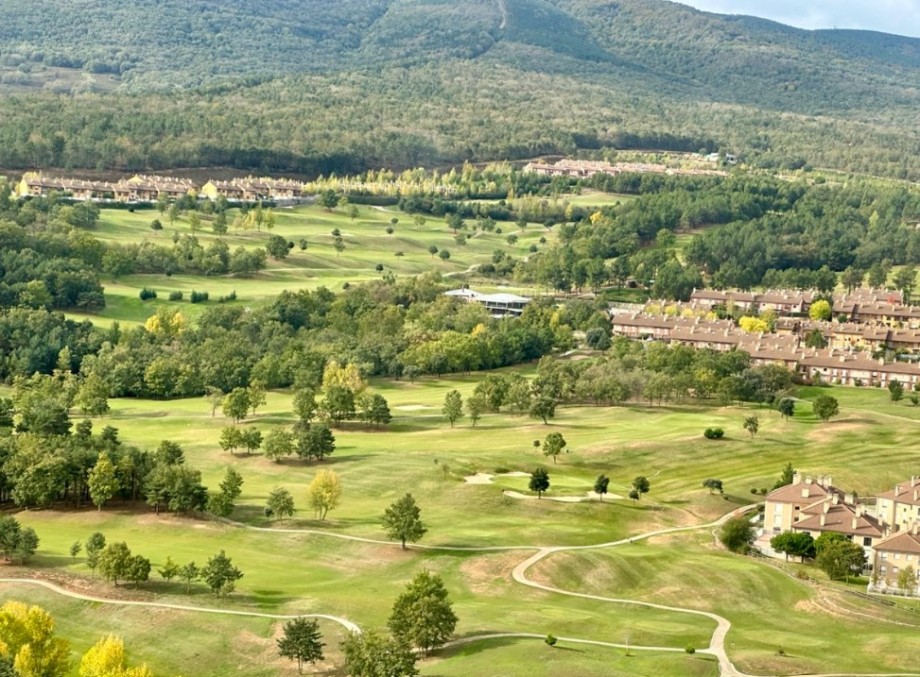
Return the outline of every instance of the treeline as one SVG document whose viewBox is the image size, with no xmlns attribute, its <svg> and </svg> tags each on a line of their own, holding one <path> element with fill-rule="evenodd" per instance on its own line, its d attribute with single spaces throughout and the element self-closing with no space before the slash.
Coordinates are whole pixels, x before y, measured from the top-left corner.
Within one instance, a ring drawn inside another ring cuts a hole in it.
<svg viewBox="0 0 920 677">
<path fill-rule="evenodd" d="M 860 277 L 875 269 L 889 270 L 892 265 L 920 263 L 920 233 L 913 226 L 920 221 L 920 194 L 905 186 L 886 186 L 867 181 L 854 181 L 842 186 L 786 181 L 743 173 L 724 179 L 709 177 L 604 177 L 591 180 L 597 184 L 638 193 L 638 198 L 556 226 L 559 244 L 502 270 L 520 280 L 560 290 L 600 289 L 611 284 L 620 287 L 631 281 L 659 297 L 686 300 L 694 288 L 707 282 L 716 288 L 766 286 L 832 289 L 840 272 L 857 270 Z M 677 257 L 676 231 L 704 227 L 704 232 L 695 236 L 684 250 L 683 260 Z"/>
<path fill-rule="evenodd" d="M 618 337 L 603 358 L 575 361 L 541 360 L 533 386 L 542 393 L 562 403 L 606 405 L 619 405 L 631 400 L 647 400 L 649 404 L 715 398 L 726 405 L 739 401 L 773 404 L 789 393 L 793 385 L 793 373 L 778 365 L 752 366 L 750 356 L 742 351 L 697 350 L 686 346 L 670 346 L 660 343 L 643 344 Z"/>
<path fill-rule="evenodd" d="M 825 268 L 839 273 L 851 267 L 864 271 L 880 265 L 920 263 L 920 233 L 915 226 L 920 220 L 920 194 L 906 187 L 888 187 L 856 182 L 843 186 L 811 186 L 786 210 L 776 210 L 748 219 L 739 218 L 725 227 L 713 228 L 694 238 L 685 252 L 687 261 L 712 277 L 713 286 L 747 288 L 767 282 L 796 282 L 777 274 L 789 270 L 818 271 Z M 815 282 L 804 276 L 803 283 Z"/>
</svg>

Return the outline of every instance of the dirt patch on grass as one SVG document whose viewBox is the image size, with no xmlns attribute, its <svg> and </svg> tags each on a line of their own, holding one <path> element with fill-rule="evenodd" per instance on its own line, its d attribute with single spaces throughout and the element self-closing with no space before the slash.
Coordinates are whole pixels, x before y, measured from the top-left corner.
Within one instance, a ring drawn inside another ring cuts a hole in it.
<svg viewBox="0 0 920 677">
<path fill-rule="evenodd" d="M 510 582 L 512 570 L 528 555 L 524 553 L 509 552 L 498 555 L 493 555 L 473 558 L 466 561 L 460 566 L 460 572 L 463 576 L 471 592 L 478 594 L 488 594 L 494 592 L 498 581 Z"/>
</svg>

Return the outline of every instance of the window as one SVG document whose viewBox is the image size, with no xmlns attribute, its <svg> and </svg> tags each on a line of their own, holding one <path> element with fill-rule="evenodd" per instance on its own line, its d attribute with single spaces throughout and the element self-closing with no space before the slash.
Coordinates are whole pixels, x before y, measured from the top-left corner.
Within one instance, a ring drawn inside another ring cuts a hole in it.
<svg viewBox="0 0 920 677">
<path fill-rule="evenodd" d="M 864 537 L 863 540 L 863 546 L 866 547 L 871 547 L 872 545 L 872 538 L 870 537 Z"/>
<path fill-rule="evenodd" d="M 886 552 L 882 552 L 881 555 L 881 560 L 885 561 L 888 557 L 888 555 Z"/>
</svg>

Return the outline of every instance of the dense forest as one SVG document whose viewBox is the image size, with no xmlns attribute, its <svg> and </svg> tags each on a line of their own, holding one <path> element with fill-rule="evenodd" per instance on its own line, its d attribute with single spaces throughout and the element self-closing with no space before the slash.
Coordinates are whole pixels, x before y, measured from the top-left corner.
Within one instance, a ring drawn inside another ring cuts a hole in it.
<svg viewBox="0 0 920 677">
<path fill-rule="evenodd" d="M 777 169 L 816 165 L 905 178 L 920 177 L 920 139 L 915 121 L 920 73 L 920 40 L 848 31 L 802 31 L 767 22 L 707 14 L 667 2 L 571 0 L 470 0 L 460 4 L 413 0 L 352 0 L 332 4 L 309 0 L 270 3 L 203 1 L 195 3 L 86 0 L 54 3 L 44 0 L 22 6 L 0 2 L 0 85 L 9 95 L 0 100 L 0 167 L 76 167 L 131 170 L 199 166 L 225 166 L 308 175 L 566 153 L 642 148 L 694 151 L 719 148 L 739 154 L 750 164 Z"/>
</svg>

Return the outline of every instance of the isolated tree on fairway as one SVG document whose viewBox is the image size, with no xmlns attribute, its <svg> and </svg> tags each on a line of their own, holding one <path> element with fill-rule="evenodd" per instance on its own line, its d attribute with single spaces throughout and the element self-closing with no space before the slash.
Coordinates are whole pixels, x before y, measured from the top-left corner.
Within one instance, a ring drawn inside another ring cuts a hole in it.
<svg viewBox="0 0 920 677">
<path fill-rule="evenodd" d="M 338 475 L 333 471 L 324 469 L 319 471 L 309 485 L 308 490 L 310 504 L 316 516 L 324 520 L 328 511 L 338 506 L 342 491 L 341 485 Z"/>
<path fill-rule="evenodd" d="M 894 402 L 898 402 L 902 399 L 904 392 L 904 386 L 899 381 L 895 379 L 888 384 L 888 388 L 890 396 L 890 400 Z"/>
<path fill-rule="evenodd" d="M 353 677 L 414 677 L 419 674 L 415 666 L 416 654 L 406 642 L 386 636 L 374 631 L 366 631 L 359 633 L 351 633 L 341 645 L 344 656 L 344 666 L 347 673 Z"/>
<path fill-rule="evenodd" d="M 408 493 L 386 509 L 382 519 L 385 528 L 389 537 L 401 541 L 402 549 L 406 550 L 406 542 L 417 542 L 427 531 L 420 518 L 420 510 L 411 494 Z"/>
<path fill-rule="evenodd" d="M 594 492 L 599 495 L 599 500 L 602 502 L 605 494 L 608 493 L 609 479 L 605 474 L 600 474 L 596 480 L 594 486 Z"/>
<path fill-rule="evenodd" d="M 529 482 L 529 487 L 530 491 L 538 492 L 538 499 L 542 499 L 542 493 L 546 492 L 550 487 L 550 480 L 549 475 L 546 469 L 542 467 L 539 467 L 532 472 Z"/>
<path fill-rule="evenodd" d="M 557 461 L 557 456 L 562 453 L 567 445 L 567 442 L 561 434 L 562 433 L 554 432 L 547 435 L 543 444 L 543 452 L 545 456 L 552 456 L 555 465 Z"/>
<path fill-rule="evenodd" d="M 707 479 L 703 481 L 702 485 L 709 490 L 709 493 L 712 494 L 717 491 L 721 494 L 723 493 L 723 481 L 716 479 Z"/>
<path fill-rule="evenodd" d="M 645 476 L 639 476 L 634 479 L 632 483 L 632 489 L 629 496 L 634 500 L 639 500 L 642 494 L 648 493 L 650 489 L 650 482 Z"/>
<path fill-rule="evenodd" d="M 428 252 L 431 256 L 433 258 L 439 252 L 439 248 L 435 245 L 431 244 L 428 248 Z"/>
<path fill-rule="evenodd" d="M 460 392 L 456 390 L 451 390 L 446 394 L 442 411 L 445 417 L 449 420 L 451 427 L 454 427 L 455 422 L 463 417 L 463 401 Z"/>
<path fill-rule="evenodd" d="M 98 458 L 87 479 L 87 485 L 91 500 L 100 512 L 105 503 L 113 497 L 119 489 L 115 468 L 108 454 L 102 453 Z"/>
<path fill-rule="evenodd" d="M 277 644 L 280 656 L 297 661 L 299 673 L 303 674 L 303 666 L 304 662 L 312 664 L 324 659 L 322 638 L 317 621 L 304 618 L 297 618 L 286 623 L 283 630 L 283 636 L 277 640 Z"/>
<path fill-rule="evenodd" d="M 293 497 L 287 489 L 279 487 L 272 490 L 269 495 L 266 506 L 266 515 L 270 517 L 274 516 L 281 520 L 285 517 L 293 516 L 295 510 Z"/>
<path fill-rule="evenodd" d="M 753 415 L 745 418 L 743 425 L 744 429 L 749 432 L 752 438 L 755 436 L 759 429 L 759 421 L 758 417 Z"/>
<path fill-rule="evenodd" d="M 86 540 L 84 548 L 86 556 L 86 562 L 94 575 L 99 563 L 99 559 L 102 552 L 106 545 L 106 540 L 103 534 L 99 532 L 95 532 Z"/>
<path fill-rule="evenodd" d="M 388 626 L 394 637 L 420 650 L 426 655 L 433 649 L 443 645 L 452 635 L 458 620 L 452 609 L 447 591 L 440 577 L 423 570 L 410 582 L 405 591 L 395 601 L 391 615 L 388 621 Z"/>
<path fill-rule="evenodd" d="M 784 419 L 790 418 L 794 415 L 795 403 L 793 399 L 788 397 L 780 399 L 777 405 L 777 409 Z"/>
<path fill-rule="evenodd" d="M 827 422 L 831 418 L 839 414 L 839 406 L 838 402 L 834 397 L 826 395 L 820 395 L 814 400 L 813 407 L 814 412 L 822 421 Z"/>
<path fill-rule="evenodd" d="M 755 531 L 748 518 L 742 515 L 730 519 L 723 526 L 719 533 L 719 539 L 725 547 L 734 552 L 745 552 L 754 539 Z"/>
<path fill-rule="evenodd" d="M 80 541 L 75 541 L 70 547 L 69 552 L 73 560 L 76 560 L 82 550 L 82 545 Z"/>
<path fill-rule="evenodd" d="M 221 550 L 218 554 L 208 559 L 206 566 L 201 569 L 201 576 L 213 593 L 218 596 L 227 595 L 235 589 L 235 582 L 244 576 L 242 572 L 232 564 L 232 560 Z"/>
</svg>

